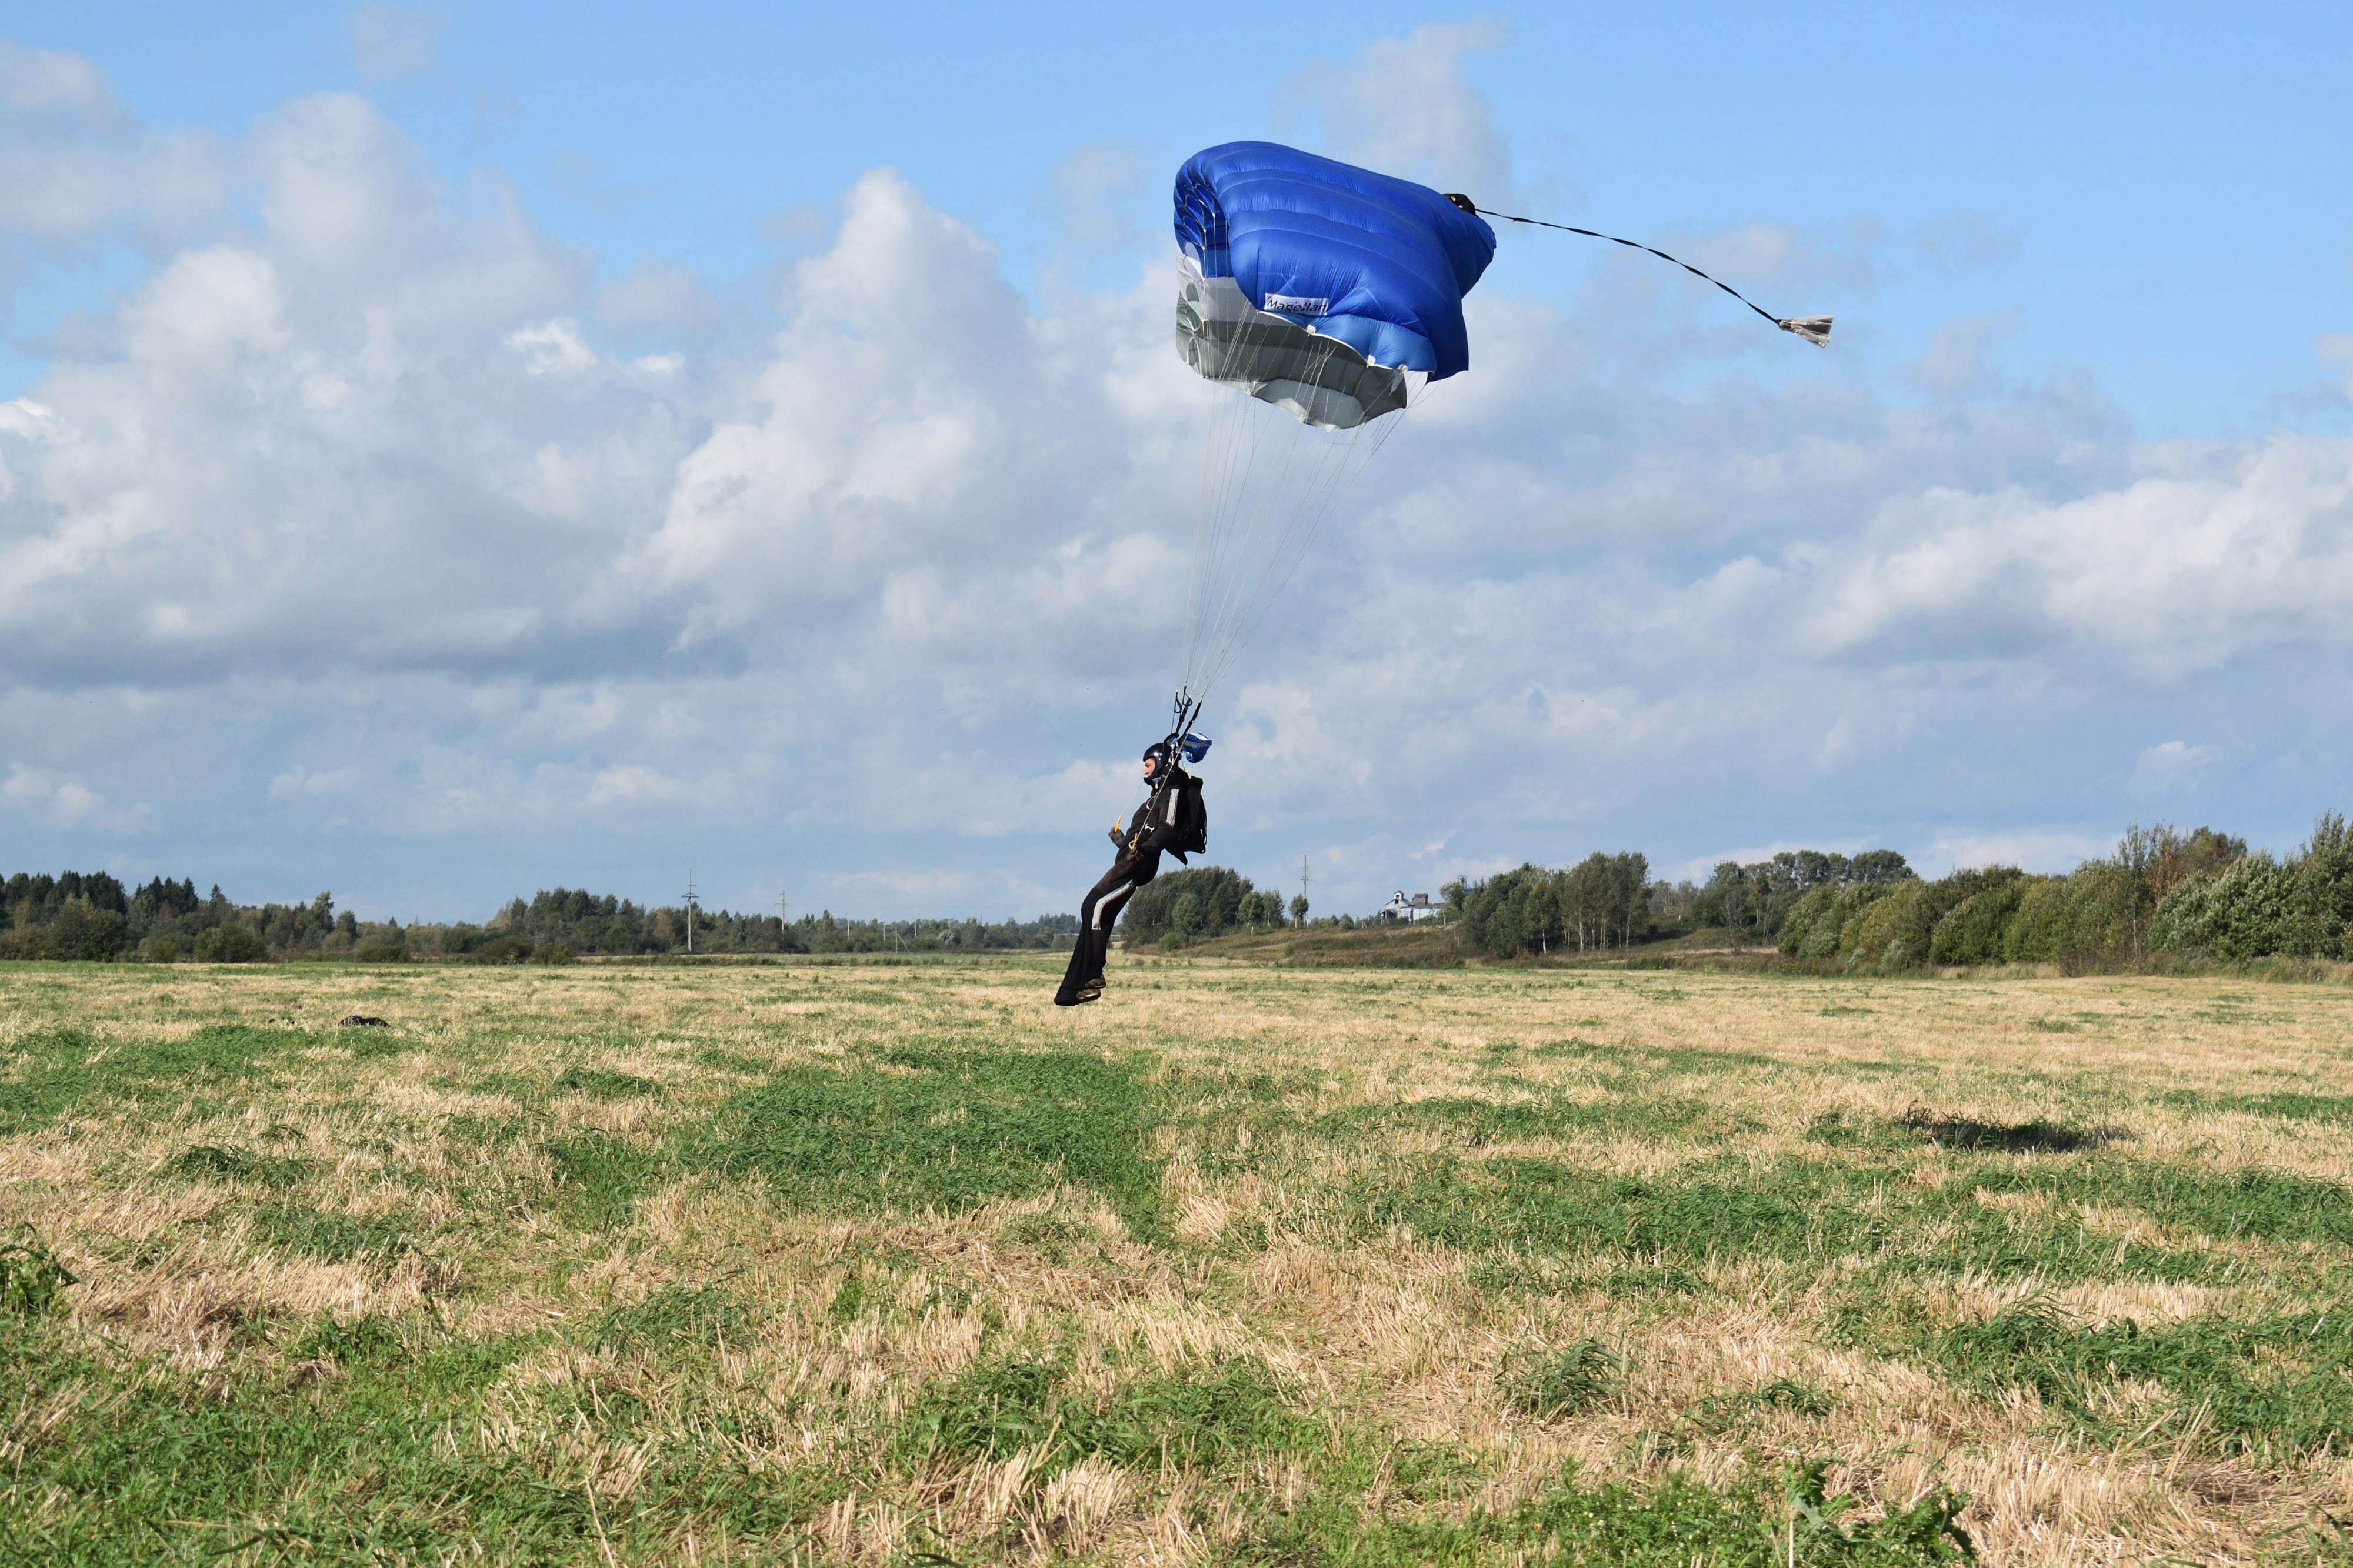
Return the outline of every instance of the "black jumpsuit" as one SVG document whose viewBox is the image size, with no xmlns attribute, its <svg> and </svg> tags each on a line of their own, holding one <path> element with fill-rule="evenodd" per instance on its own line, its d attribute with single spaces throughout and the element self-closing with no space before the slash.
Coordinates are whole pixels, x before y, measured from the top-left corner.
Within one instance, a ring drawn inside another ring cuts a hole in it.
<svg viewBox="0 0 2353 1568">
<path fill-rule="evenodd" d="M 1116 860 L 1083 899 L 1080 928 L 1065 978 L 1054 999 L 1057 1005 L 1077 1005 L 1082 999 L 1080 989 L 1090 982 L 1101 982 L 1113 929 L 1131 896 L 1157 875 L 1163 852 L 1178 835 L 1177 816 L 1189 776 L 1179 767 L 1173 769 L 1166 784 L 1137 809 Z"/>
</svg>

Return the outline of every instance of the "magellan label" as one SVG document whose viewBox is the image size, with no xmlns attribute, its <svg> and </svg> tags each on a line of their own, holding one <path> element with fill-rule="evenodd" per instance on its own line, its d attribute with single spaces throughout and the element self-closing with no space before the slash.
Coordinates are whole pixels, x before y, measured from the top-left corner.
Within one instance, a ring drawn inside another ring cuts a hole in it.
<svg viewBox="0 0 2353 1568">
<path fill-rule="evenodd" d="M 1330 308 L 1329 297 L 1297 297 L 1273 293 L 1265 295 L 1262 309 L 1271 313 L 1293 315 L 1319 316 L 1327 313 Z"/>
</svg>

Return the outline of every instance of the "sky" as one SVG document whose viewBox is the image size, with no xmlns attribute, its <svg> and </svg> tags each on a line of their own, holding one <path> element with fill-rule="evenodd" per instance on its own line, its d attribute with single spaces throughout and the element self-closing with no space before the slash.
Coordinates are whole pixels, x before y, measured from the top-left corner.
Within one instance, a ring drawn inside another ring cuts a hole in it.
<svg viewBox="0 0 2353 1568">
<path fill-rule="evenodd" d="M 1682 254 L 1779 314 L 1838 317 L 1818 352 L 1658 261 L 1512 224 L 1467 307 L 1472 365 L 1406 415 L 1339 503 L 1207 716 L 1212 858 L 1340 913 L 1522 863 L 1639 848 L 1668 877 L 1786 847 L 1898 848 L 1926 871 L 2000 861 L 2060 871 L 2139 822 L 2211 823 L 2284 852 L 2353 793 L 2353 15 L 2341 6 L 1992 5 L 1932 16 L 1868 5 L 1433 11 L 1377 3 L 1296 29 L 1253 7 L 918 6 L 362 5 L 90 4 L 0 15 L 0 868 L 190 877 L 244 900 L 333 895 L 365 918 L 481 919 L 510 897 L 559 885 L 713 906 L 996 918 L 1071 910 L 1099 870 L 1175 683 L 1210 406 L 1171 350 L 1170 178 L 1193 150 L 1271 138 Z"/>
</svg>

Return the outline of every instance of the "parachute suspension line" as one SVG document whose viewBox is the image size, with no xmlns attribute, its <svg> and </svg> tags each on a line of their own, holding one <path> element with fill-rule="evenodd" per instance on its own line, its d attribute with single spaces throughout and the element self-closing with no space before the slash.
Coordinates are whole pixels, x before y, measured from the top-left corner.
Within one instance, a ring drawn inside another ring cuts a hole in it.
<svg viewBox="0 0 2353 1568">
<path fill-rule="evenodd" d="M 1600 239 L 1622 247 L 1640 250 L 1666 261 L 1716 287 L 1770 323 L 1817 346 L 1826 346 L 1831 331 L 1833 317 L 1777 318 L 1720 280 L 1668 254 L 1645 244 L 1588 229 L 1497 212 L 1476 205 L 1469 197 L 1449 192 L 1448 200 L 1480 216 Z"/>
<path fill-rule="evenodd" d="M 1202 489 L 1184 631 L 1185 674 L 1181 684 L 1189 688 L 1206 627 L 1220 605 L 1219 592 L 1235 526 L 1251 491 L 1250 478 L 1257 466 L 1263 430 L 1250 416 L 1255 404 L 1212 381 L 1206 382 L 1208 433 L 1204 445 Z M 1222 358 L 1217 366 L 1220 376 L 1230 367 Z"/>
<path fill-rule="evenodd" d="M 1374 420 L 1369 442 L 1361 425 L 1342 432 L 1316 429 L 1290 420 L 1290 441 L 1271 483 L 1236 498 L 1240 516 L 1219 520 L 1214 533 L 1219 546 L 1202 593 L 1203 615 L 1187 640 L 1187 689 L 1204 699 L 1216 688 L 1303 563 L 1313 539 L 1400 422 L 1396 416 Z M 1275 410 L 1234 398 L 1244 419 L 1281 417 Z M 1302 441 L 1314 444 L 1303 456 Z"/>
<path fill-rule="evenodd" d="M 1205 697 L 1232 641 L 1233 625 L 1250 565 L 1291 531 L 1283 502 L 1293 500 L 1292 479 L 1299 466 L 1300 442 L 1312 438 L 1305 424 L 1292 419 L 1271 479 L 1260 479 L 1258 459 L 1267 418 L 1280 417 L 1276 411 L 1248 397 L 1234 397 L 1229 391 L 1213 405 L 1213 416 L 1225 421 L 1230 438 L 1208 443 L 1205 509 L 1197 531 L 1196 568 L 1186 630 L 1185 687 Z M 1316 382 L 1334 348 L 1329 344 L 1308 375 Z"/>
<path fill-rule="evenodd" d="M 1236 595 L 1208 653 L 1201 689 L 1211 690 L 1219 683 L 1304 560 L 1309 546 L 1355 479 L 1367 466 L 1398 420 L 1393 415 L 1376 430 L 1370 442 L 1363 441 L 1361 427 L 1328 444 L 1328 458 L 1319 456 L 1317 471 L 1300 494 L 1274 546 L 1258 558 L 1261 567 L 1245 590 Z"/>
</svg>

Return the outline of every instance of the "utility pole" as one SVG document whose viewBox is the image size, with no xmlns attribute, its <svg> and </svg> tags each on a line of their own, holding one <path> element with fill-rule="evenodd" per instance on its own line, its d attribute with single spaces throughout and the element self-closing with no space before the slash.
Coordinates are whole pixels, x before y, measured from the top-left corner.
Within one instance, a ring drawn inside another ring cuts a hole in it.
<svg viewBox="0 0 2353 1568">
<path fill-rule="evenodd" d="M 686 891 L 684 896 L 688 955 L 693 953 L 692 942 L 694 924 L 695 894 L 692 870 L 690 867 Z"/>
<path fill-rule="evenodd" d="M 1306 898 L 1309 880 L 1309 857 L 1303 853 L 1302 857 L 1302 862 L 1300 877 L 1301 891 L 1300 895 L 1303 900 Z"/>
</svg>

